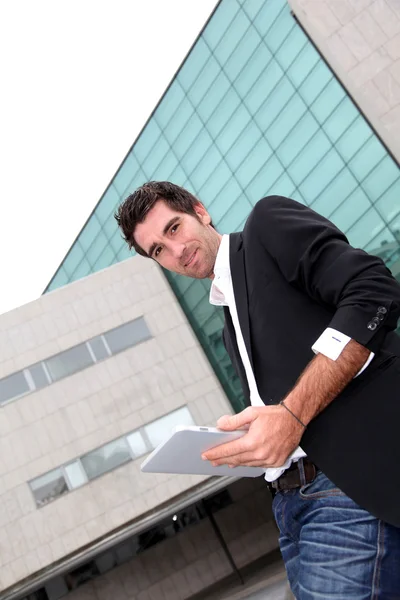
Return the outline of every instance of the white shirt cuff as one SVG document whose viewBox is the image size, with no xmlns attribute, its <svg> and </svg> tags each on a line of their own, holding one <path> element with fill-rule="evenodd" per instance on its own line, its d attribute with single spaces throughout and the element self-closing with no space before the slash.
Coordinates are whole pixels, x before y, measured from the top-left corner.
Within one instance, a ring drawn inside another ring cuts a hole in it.
<svg viewBox="0 0 400 600">
<path fill-rule="evenodd" d="M 312 346 L 312 349 L 315 354 L 321 353 L 332 360 L 336 361 L 345 347 L 351 339 L 350 337 L 332 328 L 327 327 L 324 331 Z M 367 367 L 375 356 L 374 352 L 370 352 L 370 354 L 360 371 L 354 376 L 356 377 L 362 373 Z"/>
<path fill-rule="evenodd" d="M 345 347 L 351 339 L 350 337 L 328 326 L 312 346 L 312 350 L 316 355 L 320 353 L 326 356 L 332 360 L 336 361 Z"/>
</svg>

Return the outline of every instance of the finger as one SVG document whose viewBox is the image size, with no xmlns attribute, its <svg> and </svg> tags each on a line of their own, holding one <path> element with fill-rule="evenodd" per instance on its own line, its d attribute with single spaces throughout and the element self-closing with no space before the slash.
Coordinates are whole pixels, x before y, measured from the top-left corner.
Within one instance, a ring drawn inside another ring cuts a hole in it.
<svg viewBox="0 0 400 600">
<path fill-rule="evenodd" d="M 268 458 L 256 458 L 254 452 L 247 451 L 249 452 L 243 452 L 237 455 L 219 459 L 213 460 L 212 464 L 216 466 L 223 464 L 231 465 L 236 466 L 256 466 L 266 468 L 274 468 L 282 466 L 286 460 L 283 459 L 279 461 L 268 460 Z"/>
<path fill-rule="evenodd" d="M 254 421 L 257 418 L 258 414 L 252 407 L 248 407 L 243 411 L 237 414 L 233 415 L 225 415 L 218 419 L 217 423 L 217 427 L 220 429 L 229 431 L 238 429 L 247 425 Z"/>
<path fill-rule="evenodd" d="M 233 457 L 241 454 L 244 452 L 248 451 L 248 442 L 245 440 L 246 436 L 244 436 L 236 440 L 223 444 L 217 446 L 203 453 L 202 456 L 203 460 L 208 460 L 212 461 L 225 459 L 226 464 L 226 458 Z"/>
</svg>

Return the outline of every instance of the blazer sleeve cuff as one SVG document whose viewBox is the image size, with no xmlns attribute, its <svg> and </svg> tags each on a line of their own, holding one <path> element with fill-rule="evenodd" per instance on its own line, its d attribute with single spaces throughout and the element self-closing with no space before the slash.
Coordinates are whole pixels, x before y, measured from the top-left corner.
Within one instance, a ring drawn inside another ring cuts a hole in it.
<svg viewBox="0 0 400 600">
<path fill-rule="evenodd" d="M 388 332 L 392 327 L 387 328 L 387 320 L 389 315 L 392 302 L 385 302 L 387 303 L 365 310 L 353 305 L 339 307 L 335 313 L 328 327 L 341 333 L 341 335 L 353 339 L 370 350 L 375 353 L 379 350 Z"/>
</svg>

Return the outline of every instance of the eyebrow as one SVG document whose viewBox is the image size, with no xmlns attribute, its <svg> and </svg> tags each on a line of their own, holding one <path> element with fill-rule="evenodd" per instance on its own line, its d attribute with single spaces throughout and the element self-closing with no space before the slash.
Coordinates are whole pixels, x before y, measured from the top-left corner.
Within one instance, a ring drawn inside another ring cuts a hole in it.
<svg viewBox="0 0 400 600">
<path fill-rule="evenodd" d="M 165 236 L 170 228 L 178 221 L 179 221 L 179 216 L 175 216 L 168 221 L 164 227 L 162 233 Z M 152 257 L 154 251 L 157 247 L 160 244 L 156 243 L 153 243 L 150 247 L 148 251 L 148 257 Z"/>
</svg>

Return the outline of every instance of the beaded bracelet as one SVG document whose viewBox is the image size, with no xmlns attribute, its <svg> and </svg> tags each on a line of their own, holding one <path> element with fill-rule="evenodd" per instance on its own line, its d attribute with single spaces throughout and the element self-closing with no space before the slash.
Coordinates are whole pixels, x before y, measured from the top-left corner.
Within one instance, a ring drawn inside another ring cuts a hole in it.
<svg viewBox="0 0 400 600">
<path fill-rule="evenodd" d="M 305 430 L 306 426 L 292 411 L 284 402 L 284 400 L 281 400 L 279 404 L 283 406 L 284 406 L 289 413 L 302 425 Z"/>
</svg>

